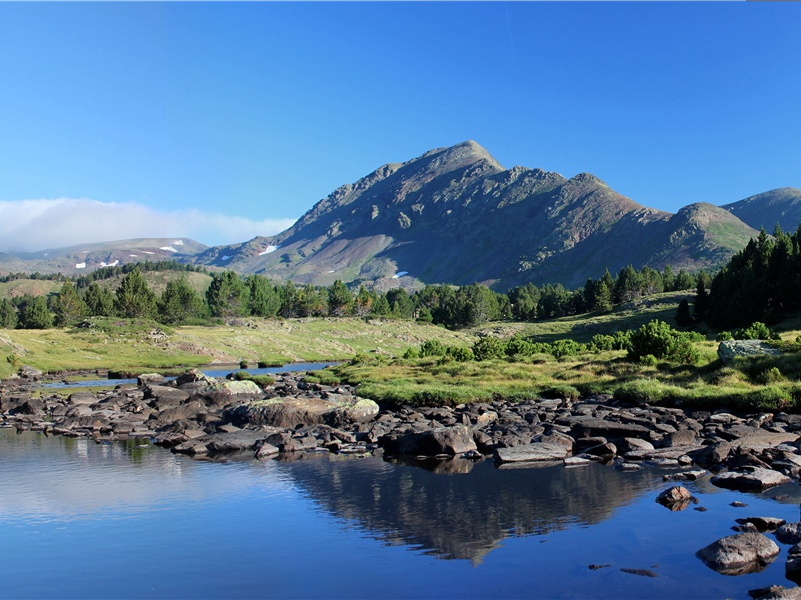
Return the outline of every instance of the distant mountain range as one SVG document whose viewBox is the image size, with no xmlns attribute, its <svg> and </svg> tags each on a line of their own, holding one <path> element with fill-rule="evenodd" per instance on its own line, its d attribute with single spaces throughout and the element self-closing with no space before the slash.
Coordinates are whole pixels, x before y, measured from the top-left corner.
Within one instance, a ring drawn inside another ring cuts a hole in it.
<svg viewBox="0 0 801 600">
<path fill-rule="evenodd" d="M 472 140 L 449 148 L 433 150 L 405 163 L 385 165 L 356 182 L 342 186 L 315 205 L 289 229 L 275 236 L 261 237 L 229 246 L 207 247 L 190 240 L 141 240 L 91 245 L 44 253 L 0 257 L 0 269 L 68 273 L 121 261 L 168 258 L 246 273 L 259 273 L 281 280 L 327 285 L 340 278 L 347 283 L 366 282 L 384 287 L 421 283 L 486 283 L 502 289 L 530 281 L 538 284 L 559 282 L 571 287 L 582 285 L 588 277 L 599 277 L 607 267 L 614 273 L 626 265 L 693 270 L 721 266 L 764 226 L 770 233 L 777 222 L 786 230 L 795 231 L 801 221 L 801 189 L 781 188 L 720 207 L 705 203 L 691 204 L 674 214 L 645 207 L 616 192 L 595 176 L 584 172 L 569 179 L 555 173 L 518 166 L 505 170 L 486 150 Z"/>
</svg>

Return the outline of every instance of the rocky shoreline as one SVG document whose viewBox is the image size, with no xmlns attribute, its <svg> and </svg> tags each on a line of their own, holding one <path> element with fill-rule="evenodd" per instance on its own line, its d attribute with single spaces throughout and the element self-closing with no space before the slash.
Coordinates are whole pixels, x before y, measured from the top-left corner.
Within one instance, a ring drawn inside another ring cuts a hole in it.
<svg viewBox="0 0 801 600">
<path fill-rule="evenodd" d="M 137 384 L 121 385 L 107 392 L 35 393 L 41 373 L 23 367 L 19 376 L 0 383 L 0 426 L 73 437 L 86 436 L 100 442 L 130 438 L 146 438 L 158 445 L 198 459 L 226 459 L 237 456 L 264 459 L 312 452 L 438 458 L 449 464 L 493 458 L 500 469 L 556 464 L 574 467 L 597 461 L 625 471 L 639 469 L 644 463 L 669 468 L 665 481 L 691 480 L 710 475 L 712 484 L 723 488 L 759 492 L 801 478 L 801 415 L 784 413 L 734 414 L 721 409 L 713 412 L 656 406 L 623 404 L 606 395 L 574 401 L 545 399 L 515 403 L 503 400 L 452 407 L 381 407 L 373 401 L 358 397 L 350 385 L 328 386 L 306 382 L 302 373 L 276 375 L 275 383 L 261 390 L 254 382 L 211 378 L 193 369 L 170 381 L 158 374 L 140 375 Z M 780 543 L 793 544 L 787 564 L 788 579 L 801 581 L 801 523 L 775 525 L 769 518 L 755 517 L 739 525 L 738 533 L 698 552 L 701 560 L 720 572 L 748 572 L 763 566 L 779 553 L 764 531 L 782 529 Z M 676 485 L 656 500 L 675 511 L 686 508 L 692 500 L 686 489 Z M 801 597 L 799 588 L 754 591 L 754 597 Z"/>
</svg>

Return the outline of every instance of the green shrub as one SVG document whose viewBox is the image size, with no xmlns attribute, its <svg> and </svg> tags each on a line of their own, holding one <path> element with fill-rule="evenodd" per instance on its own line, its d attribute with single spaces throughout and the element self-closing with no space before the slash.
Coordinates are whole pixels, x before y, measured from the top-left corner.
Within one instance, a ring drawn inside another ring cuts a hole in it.
<svg viewBox="0 0 801 600">
<path fill-rule="evenodd" d="M 744 400 L 750 408 L 756 410 L 773 411 L 785 409 L 793 405 L 793 398 L 788 390 L 782 388 L 777 386 L 768 386 L 746 394 Z"/>
<path fill-rule="evenodd" d="M 587 351 L 587 347 L 585 344 L 579 343 L 571 339 L 560 339 L 551 343 L 548 352 L 557 358 L 576 355 Z"/>
<path fill-rule="evenodd" d="M 496 358 L 503 358 L 505 354 L 505 344 L 498 338 L 490 336 L 486 336 L 476 341 L 472 346 L 472 350 L 475 360 L 481 361 Z"/>
<path fill-rule="evenodd" d="M 741 340 L 752 340 L 756 339 L 761 340 L 765 340 L 772 339 L 773 333 L 763 322 L 754 322 L 749 327 L 738 330 L 734 333 L 734 338 Z"/>
<path fill-rule="evenodd" d="M 631 333 L 628 351 L 628 359 L 637 361 L 642 357 L 650 354 L 657 358 L 673 362 L 694 364 L 701 358 L 698 351 L 692 344 L 691 337 L 684 333 L 672 329 L 669 324 L 658 320 L 653 320 Z"/>
<path fill-rule="evenodd" d="M 614 349 L 616 341 L 613 336 L 604 334 L 597 334 L 592 337 L 590 344 L 590 349 L 595 352 L 610 351 Z"/>
<path fill-rule="evenodd" d="M 786 381 L 786 379 L 778 368 L 774 366 L 770 368 L 765 369 L 758 373 L 754 379 L 758 383 L 764 385 L 768 385 Z"/>
<path fill-rule="evenodd" d="M 541 392 L 541 396 L 544 398 L 557 399 L 576 400 L 582 396 L 576 387 L 570 385 L 562 384 L 548 387 Z"/>
<path fill-rule="evenodd" d="M 462 362 L 466 362 L 474 360 L 474 356 L 472 351 L 468 348 L 457 346 L 448 346 L 446 350 L 445 356 L 450 358 L 456 361 Z"/>
<path fill-rule="evenodd" d="M 414 359 L 419 358 L 420 354 L 418 349 L 413 347 L 410 347 L 404 352 L 403 357 L 405 359 Z"/>
<path fill-rule="evenodd" d="M 281 367 L 285 364 L 281 361 L 268 361 L 262 360 L 257 362 L 257 366 L 259 369 L 275 367 Z"/>
<path fill-rule="evenodd" d="M 613 395 L 616 400 L 640 404 L 649 403 L 657 403 L 664 400 L 669 397 L 669 392 L 665 385 L 654 379 L 638 379 L 624 383 L 616 388 Z"/>
<path fill-rule="evenodd" d="M 728 331 L 722 331 L 716 336 L 715 341 L 719 342 L 731 340 L 733 339 L 733 335 Z"/>
<path fill-rule="evenodd" d="M 439 340 L 433 339 L 435 340 L 428 340 L 422 343 L 420 348 L 419 355 L 420 357 L 433 356 L 443 356 L 446 352 L 446 348 Z"/>
<path fill-rule="evenodd" d="M 536 353 L 536 345 L 531 342 L 515 336 L 506 342 L 505 347 L 505 354 L 510 357 L 521 356 L 531 356 Z"/>
<path fill-rule="evenodd" d="M 648 355 L 641 356 L 639 360 L 640 365 L 647 367 L 653 367 L 657 366 L 658 362 L 657 358 L 651 354 L 646 354 Z"/>
<path fill-rule="evenodd" d="M 241 360 L 239 363 L 240 370 L 241 369 L 247 369 L 249 365 L 247 360 Z"/>
</svg>

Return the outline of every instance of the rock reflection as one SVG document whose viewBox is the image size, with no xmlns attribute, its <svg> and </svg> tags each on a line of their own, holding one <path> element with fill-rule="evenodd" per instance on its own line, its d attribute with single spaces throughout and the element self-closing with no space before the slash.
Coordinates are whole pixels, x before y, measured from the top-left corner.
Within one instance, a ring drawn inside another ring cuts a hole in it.
<svg viewBox="0 0 801 600">
<path fill-rule="evenodd" d="M 616 509 L 653 487 L 659 475 L 646 470 L 624 474 L 611 468 L 593 464 L 581 469 L 566 469 L 561 466 L 532 469 L 499 470 L 490 461 L 474 462 L 462 460 L 442 461 L 394 459 L 390 462 L 374 458 L 349 460 L 332 457 L 328 459 L 295 462 L 287 466 L 294 482 L 316 502 L 338 518 L 354 522 L 375 537 L 388 543 L 416 546 L 428 554 L 447 559 L 466 559 L 478 564 L 485 555 L 507 537 L 547 534 L 577 524 L 593 524 L 609 518 Z"/>
</svg>

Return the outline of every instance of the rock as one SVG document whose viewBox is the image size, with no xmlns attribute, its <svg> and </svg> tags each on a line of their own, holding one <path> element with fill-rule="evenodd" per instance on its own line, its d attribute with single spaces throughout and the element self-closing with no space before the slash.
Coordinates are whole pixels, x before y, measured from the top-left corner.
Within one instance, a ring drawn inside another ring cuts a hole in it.
<svg viewBox="0 0 801 600">
<path fill-rule="evenodd" d="M 786 578 L 796 583 L 801 582 L 801 545 L 797 544 L 789 549 L 785 568 Z"/>
<path fill-rule="evenodd" d="M 651 442 L 637 438 L 624 438 L 617 443 L 618 451 L 624 454 L 634 451 L 649 450 L 654 450 L 654 446 Z"/>
<path fill-rule="evenodd" d="M 722 488 L 731 489 L 742 491 L 761 491 L 790 482 L 790 478 L 777 471 L 756 467 L 752 467 L 742 471 L 732 471 L 716 475 L 711 480 L 712 484 Z"/>
<path fill-rule="evenodd" d="M 279 454 L 279 449 L 271 444 L 264 442 L 259 448 L 255 456 L 260 460 L 272 458 Z"/>
<path fill-rule="evenodd" d="M 656 502 L 665 506 L 673 512 L 683 510 L 689 506 L 693 498 L 690 492 L 682 486 L 674 486 L 660 493 L 656 498 Z"/>
<path fill-rule="evenodd" d="M 452 455 L 458 455 L 477 449 L 470 429 L 462 424 L 447 428 L 439 428 L 427 431 L 410 433 L 399 436 L 396 441 L 396 445 L 385 446 L 386 452 L 404 455 L 410 455 L 435 456 L 443 454 Z"/>
<path fill-rule="evenodd" d="M 589 416 L 580 416 L 578 417 L 569 417 L 557 420 L 558 423 L 563 423 L 571 427 L 571 435 L 576 439 L 583 437 L 587 437 L 602 436 L 608 439 L 617 439 L 629 437 L 643 437 L 648 435 L 652 431 L 643 425 L 610 421 L 595 417 Z"/>
<path fill-rule="evenodd" d="M 293 428 L 300 425 L 330 424 L 335 427 L 340 427 L 346 424 L 367 420 L 379 412 L 379 406 L 374 401 L 353 396 L 342 396 L 335 399 L 279 397 L 260 400 L 235 408 L 226 416 L 236 424 L 247 424 L 253 426 L 267 425 L 286 428 Z"/>
<path fill-rule="evenodd" d="M 774 585 L 769 587 L 753 589 L 748 592 L 749 596 L 755 600 L 801 600 L 801 587 L 786 588 L 782 586 Z"/>
<path fill-rule="evenodd" d="M 265 433 L 261 432 L 246 430 L 242 430 L 229 433 L 221 433 L 210 436 L 210 440 L 207 445 L 208 451 L 215 454 L 224 453 L 231 453 L 244 451 L 254 449 L 259 442 L 264 439 Z"/>
<path fill-rule="evenodd" d="M 191 392 L 167 386 L 153 385 L 146 385 L 144 388 L 144 399 L 153 399 L 152 405 L 162 407 L 166 407 L 166 405 L 177 405 L 189 398 Z"/>
<path fill-rule="evenodd" d="M 699 479 L 709 473 L 705 470 L 691 470 L 675 473 L 667 474 L 663 476 L 663 481 L 694 481 Z"/>
<path fill-rule="evenodd" d="M 747 357 L 767 355 L 772 356 L 778 356 L 782 354 L 780 350 L 760 340 L 728 340 L 720 343 L 717 353 L 722 362 L 726 364 L 731 363 L 736 357 Z"/>
<path fill-rule="evenodd" d="M 694 444 L 696 439 L 696 434 L 694 431 L 685 429 L 686 430 L 679 430 L 673 433 L 670 433 L 665 436 L 662 441 L 662 445 L 666 447 L 689 446 Z"/>
<path fill-rule="evenodd" d="M 150 384 L 158 385 L 162 385 L 166 383 L 166 379 L 163 375 L 156 373 L 148 373 L 144 374 L 140 374 L 137 378 L 137 385 L 142 386 Z"/>
<path fill-rule="evenodd" d="M 607 442 L 584 450 L 586 454 L 599 457 L 606 460 L 612 460 L 617 454 L 617 448 L 614 443 Z"/>
<path fill-rule="evenodd" d="M 785 524 L 785 520 L 783 519 L 768 517 L 748 517 L 744 518 L 739 518 L 735 521 L 740 524 L 750 523 L 754 525 L 759 532 L 763 533 L 767 531 L 774 531 L 779 527 Z"/>
<path fill-rule="evenodd" d="M 561 461 L 568 456 L 569 452 L 563 445 L 540 442 L 508 448 L 497 448 L 495 452 L 495 460 L 500 463 L 538 462 L 543 461 Z"/>
<path fill-rule="evenodd" d="M 698 551 L 696 555 L 710 568 L 722 574 L 731 575 L 737 575 L 761 571 L 779 554 L 779 547 L 771 540 L 761 533 L 745 532 L 723 538 Z"/>
<path fill-rule="evenodd" d="M 781 543 L 786 544 L 798 544 L 801 540 L 801 522 L 794 522 L 790 523 L 786 523 L 778 527 L 775 532 L 776 539 Z"/>
<path fill-rule="evenodd" d="M 90 392 L 76 392 L 71 394 L 68 398 L 68 403 L 75 405 L 91 405 L 97 403 L 98 399 L 96 395 Z"/>
<path fill-rule="evenodd" d="M 579 455 L 579 456 L 566 457 L 563 461 L 564 466 L 567 467 L 585 466 L 590 464 L 594 462 L 591 458 L 584 456 Z"/>
<path fill-rule="evenodd" d="M 624 573 L 653 578 L 660 576 L 652 570 L 648 569 L 639 569 L 625 568 L 621 568 L 620 571 Z"/>
<path fill-rule="evenodd" d="M 33 381 L 37 381 L 41 379 L 43 375 L 42 371 L 36 369 L 28 365 L 24 365 L 20 367 L 17 374 L 23 379 Z"/>
<path fill-rule="evenodd" d="M 732 451 L 732 445 L 727 441 L 721 441 L 705 447 L 692 453 L 692 456 L 696 463 L 705 467 L 722 464 L 727 458 Z"/>
<path fill-rule="evenodd" d="M 217 380 L 215 378 L 208 376 L 198 369 L 190 369 L 176 378 L 175 383 L 178 387 L 188 384 L 195 384 L 199 383 L 203 385 L 211 385 L 215 384 Z"/>
</svg>

